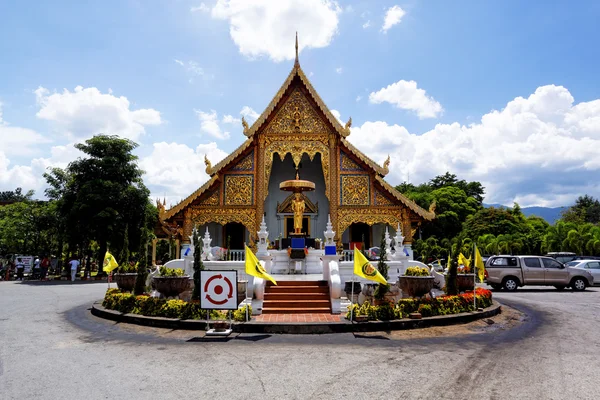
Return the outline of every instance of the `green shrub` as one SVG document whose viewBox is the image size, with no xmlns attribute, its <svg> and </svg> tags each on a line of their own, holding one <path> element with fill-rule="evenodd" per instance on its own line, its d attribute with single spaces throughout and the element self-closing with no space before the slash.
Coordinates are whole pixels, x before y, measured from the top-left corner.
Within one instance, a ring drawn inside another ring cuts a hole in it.
<svg viewBox="0 0 600 400">
<path fill-rule="evenodd" d="M 419 300 L 417 299 L 400 299 L 398 303 L 399 307 L 401 304 L 404 315 L 405 314 L 409 314 L 417 311 L 419 304 Z"/>
<path fill-rule="evenodd" d="M 162 266 L 159 270 L 160 276 L 167 277 L 177 277 L 184 276 L 184 270 L 179 268 L 169 268 Z"/>
<path fill-rule="evenodd" d="M 432 306 L 429 304 L 420 304 L 418 310 L 417 310 L 422 316 L 423 317 L 429 317 L 433 315 Z"/>
<path fill-rule="evenodd" d="M 244 305 L 233 312 L 233 318 L 235 321 L 242 322 L 246 321 L 246 310 L 248 307 L 248 318 L 251 319 L 252 313 L 252 307 L 249 305 Z"/>
<path fill-rule="evenodd" d="M 408 267 L 403 275 L 408 276 L 430 276 L 431 274 L 429 269 L 424 267 Z"/>
<path fill-rule="evenodd" d="M 376 306 L 376 313 L 377 319 L 382 320 L 391 320 L 395 318 L 395 314 L 394 305 L 390 302 L 385 301 L 383 305 Z"/>
</svg>

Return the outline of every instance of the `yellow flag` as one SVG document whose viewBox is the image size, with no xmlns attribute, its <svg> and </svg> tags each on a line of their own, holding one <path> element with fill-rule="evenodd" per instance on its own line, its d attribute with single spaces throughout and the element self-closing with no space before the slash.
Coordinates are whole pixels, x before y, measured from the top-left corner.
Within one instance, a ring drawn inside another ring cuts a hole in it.
<svg viewBox="0 0 600 400">
<path fill-rule="evenodd" d="M 110 272 L 117 268 L 118 268 L 118 263 L 109 251 L 107 251 L 104 258 L 103 263 L 103 271 L 106 272 Z"/>
<path fill-rule="evenodd" d="M 273 284 L 277 285 L 277 283 L 273 277 L 267 273 L 258 260 L 252 251 L 248 246 L 245 246 L 245 272 L 249 275 L 261 278 L 270 280 Z"/>
<path fill-rule="evenodd" d="M 354 274 L 369 280 L 375 281 L 385 285 L 388 284 L 386 280 L 372 264 L 366 258 L 355 246 L 354 253 Z"/>
<path fill-rule="evenodd" d="M 475 245 L 475 267 L 477 268 L 478 276 L 480 280 L 480 282 L 484 282 L 485 272 L 485 265 L 482 258 L 480 253 L 477 247 Z"/>
<path fill-rule="evenodd" d="M 470 259 L 468 259 L 460 252 L 458 258 L 458 263 L 463 265 L 467 268 L 469 267 L 470 263 Z"/>
<path fill-rule="evenodd" d="M 451 255 L 449 252 L 448 254 L 447 267 L 448 271 L 450 271 L 451 263 Z"/>
</svg>

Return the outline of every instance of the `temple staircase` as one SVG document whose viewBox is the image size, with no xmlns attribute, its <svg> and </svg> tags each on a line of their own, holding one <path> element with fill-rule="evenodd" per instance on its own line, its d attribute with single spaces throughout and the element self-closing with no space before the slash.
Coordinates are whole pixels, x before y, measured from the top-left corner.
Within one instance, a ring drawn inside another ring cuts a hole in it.
<svg viewBox="0 0 600 400">
<path fill-rule="evenodd" d="M 327 281 L 320 280 L 318 281 L 281 281 L 277 280 L 277 286 L 268 281 L 266 282 L 262 313 L 265 314 L 297 314 L 320 313 L 331 313 L 330 293 Z"/>
</svg>

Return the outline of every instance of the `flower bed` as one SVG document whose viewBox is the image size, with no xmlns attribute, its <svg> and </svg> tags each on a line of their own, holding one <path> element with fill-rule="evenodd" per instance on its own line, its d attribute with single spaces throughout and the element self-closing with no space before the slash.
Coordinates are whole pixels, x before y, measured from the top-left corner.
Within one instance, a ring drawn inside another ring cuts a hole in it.
<svg viewBox="0 0 600 400">
<path fill-rule="evenodd" d="M 471 311 L 475 311 L 473 292 L 471 291 L 463 294 L 452 296 L 441 296 L 434 299 L 401 299 L 395 306 L 391 303 L 378 306 L 373 306 L 366 302 L 361 306 L 354 304 L 352 313 L 356 316 L 367 316 L 369 320 L 386 320 L 407 318 L 410 313 L 419 312 L 424 317 L 455 314 Z M 478 288 L 475 293 L 478 307 L 486 308 L 492 305 L 492 292 L 489 290 Z M 349 307 L 346 318 L 350 319 L 351 311 Z"/>
<path fill-rule="evenodd" d="M 207 311 L 200 308 L 200 304 L 181 300 L 168 300 L 142 295 L 136 296 L 130 293 L 126 293 L 122 292 L 118 289 L 108 289 L 103 300 L 102 306 L 106 308 L 124 313 L 130 313 L 153 317 L 161 317 L 181 319 L 192 319 L 201 320 L 206 319 Z M 228 319 L 228 311 L 210 310 L 210 320 L 217 320 Z M 237 321 L 245 321 L 246 317 L 246 306 L 233 311 L 233 319 Z M 248 315 L 251 316 L 252 311 L 249 305 Z"/>
</svg>

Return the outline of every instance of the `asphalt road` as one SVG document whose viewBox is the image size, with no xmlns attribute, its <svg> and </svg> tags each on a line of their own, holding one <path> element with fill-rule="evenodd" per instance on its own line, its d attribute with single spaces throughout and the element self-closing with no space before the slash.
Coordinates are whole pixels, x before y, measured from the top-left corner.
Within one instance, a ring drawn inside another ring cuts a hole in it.
<svg viewBox="0 0 600 400">
<path fill-rule="evenodd" d="M 526 313 L 525 322 L 509 330 L 494 329 L 481 333 L 450 337 L 442 336 L 417 337 L 408 334 L 291 336 L 279 335 L 242 335 L 228 340 L 204 341 L 198 332 L 172 331 L 118 324 L 93 317 L 88 310 L 90 304 L 103 296 L 107 283 L 24 284 L 0 281 L 0 399 L 241 399 L 397 399 L 598 399 L 600 393 L 600 287 L 577 293 L 546 288 L 521 289 L 514 293 L 495 292 L 495 298 Z"/>
</svg>

